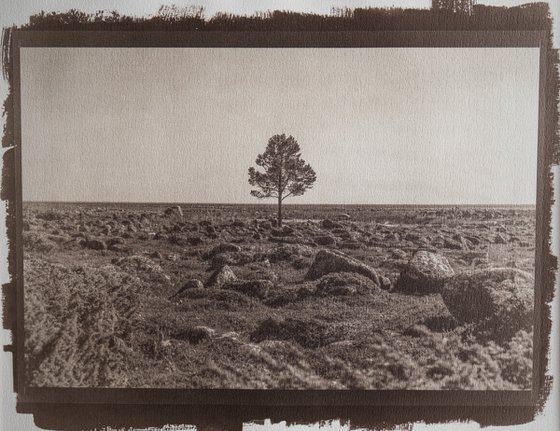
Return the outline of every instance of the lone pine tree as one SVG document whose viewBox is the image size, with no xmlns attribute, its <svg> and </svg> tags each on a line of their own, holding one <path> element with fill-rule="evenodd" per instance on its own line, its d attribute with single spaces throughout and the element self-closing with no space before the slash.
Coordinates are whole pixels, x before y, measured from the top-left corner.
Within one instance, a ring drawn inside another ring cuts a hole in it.
<svg viewBox="0 0 560 431">
<path fill-rule="evenodd" d="M 249 167 L 249 183 L 258 189 L 251 190 L 250 194 L 260 199 L 273 197 L 278 199 L 278 227 L 282 226 L 282 201 L 291 196 L 299 196 L 312 187 L 316 179 L 316 175 L 311 166 L 304 161 L 301 157 L 299 144 L 293 137 L 283 134 L 272 136 L 269 140 L 265 152 L 258 155 L 255 162 L 264 172 L 259 171 L 253 167 Z"/>
</svg>

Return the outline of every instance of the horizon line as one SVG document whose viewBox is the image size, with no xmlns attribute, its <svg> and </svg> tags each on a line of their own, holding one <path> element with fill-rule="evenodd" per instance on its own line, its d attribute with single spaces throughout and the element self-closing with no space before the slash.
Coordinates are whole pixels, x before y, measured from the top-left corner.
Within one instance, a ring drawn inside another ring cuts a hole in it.
<svg viewBox="0 0 560 431">
<path fill-rule="evenodd" d="M 277 206 L 277 203 L 267 203 L 263 202 L 247 203 L 205 202 L 189 202 L 167 201 L 76 201 L 68 201 L 28 200 L 22 200 L 22 203 L 43 203 L 66 204 L 125 204 L 138 205 L 142 204 L 159 205 L 260 205 Z M 307 206 L 311 205 L 322 206 L 336 205 L 341 206 L 363 206 L 367 205 L 394 206 L 485 206 L 493 207 L 498 206 L 536 206 L 536 203 L 283 203 L 282 206 Z"/>
</svg>

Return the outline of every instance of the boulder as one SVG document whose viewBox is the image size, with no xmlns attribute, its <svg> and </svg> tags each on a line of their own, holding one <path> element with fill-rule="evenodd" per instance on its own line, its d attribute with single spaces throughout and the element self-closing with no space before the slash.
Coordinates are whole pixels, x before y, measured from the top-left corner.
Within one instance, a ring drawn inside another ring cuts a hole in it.
<svg viewBox="0 0 560 431">
<path fill-rule="evenodd" d="M 225 265 L 215 270 L 206 283 L 206 287 L 220 287 L 225 284 L 237 281 L 237 277 L 228 265 Z"/>
<path fill-rule="evenodd" d="M 370 279 L 377 285 L 379 285 L 379 279 L 377 274 L 374 269 L 363 263 L 340 252 L 332 250 L 320 250 L 317 254 L 305 278 L 309 280 L 316 280 L 327 274 L 335 272 L 347 272 L 360 274 Z"/>
<path fill-rule="evenodd" d="M 441 294 L 444 302 L 453 317 L 460 323 L 474 323 L 477 327 L 476 331 L 488 338 L 497 342 L 508 340 L 519 330 L 530 330 L 532 326 L 534 302 L 534 279 L 532 275 L 519 269 L 509 268 L 491 268 L 457 275 L 447 281 L 442 289 Z"/>
<path fill-rule="evenodd" d="M 223 284 L 221 287 L 223 289 L 233 290 L 244 294 L 248 296 L 263 299 L 267 297 L 273 285 L 271 281 L 265 280 L 241 280 L 239 281 L 234 281 Z"/>
<path fill-rule="evenodd" d="M 454 271 L 445 257 L 438 254 L 422 250 L 417 252 L 410 260 L 401 273 L 396 287 L 398 291 L 421 293 L 432 293 L 440 291 L 445 281 L 454 275 Z"/>
</svg>

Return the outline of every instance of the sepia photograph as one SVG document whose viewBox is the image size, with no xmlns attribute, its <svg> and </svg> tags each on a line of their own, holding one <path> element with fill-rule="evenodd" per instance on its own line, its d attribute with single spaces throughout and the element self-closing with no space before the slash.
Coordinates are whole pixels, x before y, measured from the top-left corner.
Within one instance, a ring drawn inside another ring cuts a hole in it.
<svg viewBox="0 0 560 431">
<path fill-rule="evenodd" d="M 446 47 L 350 48 L 162 48 L 24 47 L 20 49 L 22 219 L 24 307 L 24 373 L 26 386 L 70 388 L 295 389 L 441 390 L 520 391 L 532 389 L 539 100 L 539 48 Z"/>
</svg>

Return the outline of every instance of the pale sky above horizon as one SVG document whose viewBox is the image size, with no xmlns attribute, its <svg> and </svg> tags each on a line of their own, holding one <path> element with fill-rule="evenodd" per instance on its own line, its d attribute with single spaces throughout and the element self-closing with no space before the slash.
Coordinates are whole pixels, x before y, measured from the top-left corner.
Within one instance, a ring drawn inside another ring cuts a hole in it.
<svg viewBox="0 0 560 431">
<path fill-rule="evenodd" d="M 536 197 L 539 53 L 538 48 L 359 48 L 355 49 L 153 48 L 25 48 L 21 49 L 22 102 L 22 172 L 24 200 L 65 201 L 258 203 L 250 194 L 247 171 L 271 136 L 280 132 L 293 135 L 302 147 L 302 156 L 318 173 L 314 189 L 285 203 L 440 204 L 535 204 Z"/>
</svg>

